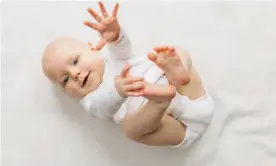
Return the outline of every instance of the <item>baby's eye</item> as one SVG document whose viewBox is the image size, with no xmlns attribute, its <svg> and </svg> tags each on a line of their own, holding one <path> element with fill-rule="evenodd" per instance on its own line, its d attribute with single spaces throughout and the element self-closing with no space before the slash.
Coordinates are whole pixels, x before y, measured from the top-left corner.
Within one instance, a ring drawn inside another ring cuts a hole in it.
<svg viewBox="0 0 276 166">
<path fill-rule="evenodd" d="M 69 76 L 66 76 L 63 81 L 63 82 L 64 87 L 67 83 L 69 79 Z"/>
<path fill-rule="evenodd" d="M 79 58 L 75 58 L 73 63 L 75 64 L 73 65 L 77 65 Z"/>
</svg>

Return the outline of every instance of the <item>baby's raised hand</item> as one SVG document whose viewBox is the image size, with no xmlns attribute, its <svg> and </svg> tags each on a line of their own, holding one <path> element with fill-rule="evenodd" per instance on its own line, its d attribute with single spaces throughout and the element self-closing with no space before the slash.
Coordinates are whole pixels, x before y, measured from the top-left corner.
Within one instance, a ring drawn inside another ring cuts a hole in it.
<svg viewBox="0 0 276 166">
<path fill-rule="evenodd" d="M 124 97 L 133 96 L 141 96 L 143 95 L 143 91 L 140 89 L 143 89 L 144 84 L 143 82 L 143 78 L 141 77 L 133 77 L 128 74 L 131 67 L 132 66 L 127 65 L 121 72 L 120 75 L 116 76 L 115 79 L 115 85 L 116 89 L 120 96 Z"/>
<path fill-rule="evenodd" d="M 102 17 L 97 14 L 93 9 L 89 8 L 87 10 L 91 15 L 98 23 L 94 23 L 87 21 L 84 22 L 85 25 L 95 30 L 100 33 L 102 39 L 101 40 L 96 46 L 96 50 L 99 50 L 104 47 L 105 44 L 108 43 L 116 41 L 118 39 L 120 30 L 120 26 L 118 21 L 117 18 L 117 14 L 119 6 L 119 5 L 117 2 L 115 5 L 112 12 L 112 13 L 111 17 L 107 12 L 102 2 L 99 2 L 100 9 L 102 13 Z"/>
<path fill-rule="evenodd" d="M 143 86 L 143 89 L 140 90 L 142 93 L 141 97 L 142 96 L 148 99 L 149 100 L 154 101 L 158 103 L 166 102 L 170 102 L 175 96 L 176 95 L 176 91 L 175 87 L 169 84 L 154 84 L 144 81 L 142 82 Z"/>
</svg>

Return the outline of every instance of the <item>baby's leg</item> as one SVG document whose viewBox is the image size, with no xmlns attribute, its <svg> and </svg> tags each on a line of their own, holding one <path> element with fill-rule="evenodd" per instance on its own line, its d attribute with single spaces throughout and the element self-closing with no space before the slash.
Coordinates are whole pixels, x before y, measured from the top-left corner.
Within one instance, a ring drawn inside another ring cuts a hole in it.
<svg viewBox="0 0 276 166">
<path fill-rule="evenodd" d="M 145 105 L 144 105 L 138 110 L 134 112 L 128 113 L 127 114 L 124 120 L 124 130 L 127 135 L 131 138 L 135 140 L 139 139 L 145 135 L 152 132 L 158 128 L 160 125 L 162 117 L 163 119 L 164 114 L 168 108 L 172 99 L 173 99 L 176 93 L 176 91 L 174 87 L 170 85 L 160 85 L 145 83 L 145 87 L 143 92 L 144 94 L 143 96 L 147 98 L 148 100 Z"/>
<path fill-rule="evenodd" d="M 167 90 L 162 89 L 158 90 L 154 84 L 155 87 L 150 88 L 150 93 L 144 93 L 149 96 L 146 96 L 149 100 L 144 106 L 137 111 L 137 114 L 127 115 L 125 126 L 125 131 L 129 137 L 138 142 L 143 143 L 149 145 L 182 145 L 184 141 L 184 138 L 190 142 L 194 140 L 193 136 L 197 134 L 200 135 L 204 132 L 202 131 L 197 131 L 194 135 L 190 134 L 193 132 L 186 132 L 187 127 L 186 124 L 181 123 L 181 117 L 177 120 L 170 116 L 165 114 L 165 113 L 168 108 L 170 102 L 171 104 L 171 99 L 163 96 Z M 165 48 L 157 48 L 156 51 L 159 55 L 149 54 L 149 59 L 156 63 L 160 68 L 164 70 L 170 83 L 174 85 L 181 95 L 190 94 L 186 92 L 189 91 L 191 95 L 191 98 L 196 98 L 203 95 L 202 94 L 201 90 L 202 86 L 200 80 L 192 66 L 190 58 L 185 55 L 185 53 L 179 53 L 174 50 L 174 48 L 167 47 Z M 209 113 L 203 110 L 203 117 L 206 113 L 206 118 L 201 119 L 195 126 L 202 123 L 203 121 L 209 123 Z M 201 118 L 195 118 L 199 115 L 197 109 L 197 108 L 188 112 L 193 113 L 197 116 L 192 115 L 191 120 Z M 162 93 L 160 99 L 160 96 L 153 95 L 153 93 Z M 208 126 L 203 123 L 204 129 Z M 202 104 L 198 107 L 201 108 Z M 202 107 L 205 108 L 206 105 Z"/>
<path fill-rule="evenodd" d="M 165 114 L 159 122 L 159 124 L 156 129 L 151 132 L 145 134 L 138 137 L 129 137 L 133 139 L 133 140 L 143 144 L 155 146 L 176 146 L 181 145 L 184 140 L 186 136 L 186 126 L 182 123 L 171 116 Z"/>
</svg>

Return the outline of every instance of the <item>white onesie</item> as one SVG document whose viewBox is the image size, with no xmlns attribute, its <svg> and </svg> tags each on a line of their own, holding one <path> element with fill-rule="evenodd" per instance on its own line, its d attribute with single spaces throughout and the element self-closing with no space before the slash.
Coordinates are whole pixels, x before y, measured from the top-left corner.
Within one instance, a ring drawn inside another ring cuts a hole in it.
<svg viewBox="0 0 276 166">
<path fill-rule="evenodd" d="M 118 124 L 122 123 L 125 116 L 128 111 L 134 111 L 141 107 L 147 100 L 142 97 L 135 97 L 123 98 L 118 94 L 114 85 L 114 77 L 119 74 L 122 69 L 127 62 L 132 65 L 130 72 L 130 76 L 140 76 L 144 78 L 144 80 L 153 84 L 168 84 L 168 81 L 164 75 L 163 71 L 145 57 L 137 57 L 132 53 L 130 41 L 122 29 L 119 38 L 117 42 L 107 45 L 111 55 L 105 58 L 105 70 L 103 82 L 96 90 L 88 94 L 79 101 L 87 112 L 96 117 L 102 119 L 108 119 L 112 118 Z M 176 96 L 172 101 L 170 106 L 172 110 L 173 117 L 183 123 L 187 126 L 186 130 L 185 139 L 178 145 L 173 147 L 182 147 L 190 145 L 203 134 L 208 127 L 210 123 L 212 116 L 214 104 L 209 94 L 207 92 L 204 96 L 196 100 L 190 100 L 185 96 L 178 94 Z"/>
</svg>

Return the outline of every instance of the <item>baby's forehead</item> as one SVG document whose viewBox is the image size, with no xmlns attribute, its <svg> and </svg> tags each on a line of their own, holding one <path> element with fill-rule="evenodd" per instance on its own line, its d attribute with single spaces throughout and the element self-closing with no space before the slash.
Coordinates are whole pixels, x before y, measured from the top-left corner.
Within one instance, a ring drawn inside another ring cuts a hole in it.
<svg viewBox="0 0 276 166">
<path fill-rule="evenodd" d="M 49 46 L 50 51 L 49 51 L 51 58 L 55 59 L 58 58 L 62 58 L 66 59 L 70 58 L 67 56 L 73 55 L 76 53 L 81 51 L 81 50 L 86 48 L 86 45 L 80 41 L 74 38 L 66 38 L 62 37 L 64 38 L 60 38 L 51 43 Z"/>
<path fill-rule="evenodd" d="M 43 63 L 45 64 L 57 65 L 56 63 L 61 63 L 59 62 L 70 60 L 70 56 L 71 57 L 82 50 L 87 48 L 87 45 L 75 38 L 69 37 L 62 37 L 58 38 L 48 44 L 43 55 Z"/>
</svg>

